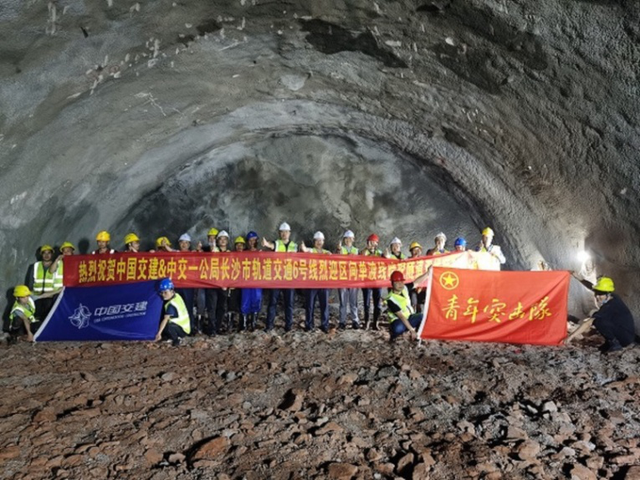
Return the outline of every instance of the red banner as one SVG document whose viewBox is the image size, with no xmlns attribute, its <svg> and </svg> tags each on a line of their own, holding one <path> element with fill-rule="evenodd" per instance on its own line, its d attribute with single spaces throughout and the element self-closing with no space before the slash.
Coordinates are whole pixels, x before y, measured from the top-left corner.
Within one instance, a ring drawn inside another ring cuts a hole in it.
<svg viewBox="0 0 640 480">
<path fill-rule="evenodd" d="M 98 286 L 136 282 L 170 277 L 178 287 L 205 288 L 209 287 L 254 288 L 313 288 L 388 287 L 391 273 L 395 270 L 401 270 L 408 279 L 414 279 L 423 273 L 433 264 L 457 268 L 496 268 L 492 256 L 487 253 L 467 252 L 398 261 L 377 257 L 354 255 L 330 255 L 295 253 L 288 254 L 267 252 L 193 253 L 159 253 L 81 255 L 64 257 L 64 286 Z"/>
<path fill-rule="evenodd" d="M 511 271 L 499 272 L 462 270 L 438 267 L 434 267 L 427 300 L 426 321 L 422 324 L 419 336 L 424 339 L 435 339 L 557 345 L 567 336 L 567 300 L 570 274 L 566 271 L 530 272 Z"/>
</svg>

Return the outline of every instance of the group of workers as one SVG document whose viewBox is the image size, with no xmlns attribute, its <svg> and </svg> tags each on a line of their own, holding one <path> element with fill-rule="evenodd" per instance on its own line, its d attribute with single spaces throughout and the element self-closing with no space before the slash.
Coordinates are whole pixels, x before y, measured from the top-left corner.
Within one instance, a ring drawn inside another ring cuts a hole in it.
<svg viewBox="0 0 640 480">
<path fill-rule="evenodd" d="M 159 289 L 165 305 L 156 340 L 164 338 L 178 345 L 185 336 L 202 332 L 211 336 L 233 330 L 255 330 L 262 305 L 262 288 L 229 289 L 221 288 L 196 289 L 175 287 L 171 279 L 162 279 Z M 338 329 L 345 330 L 349 318 L 353 329 L 378 329 L 384 301 L 392 341 L 407 330 L 414 339 L 422 317 L 421 309 L 425 299 L 425 290 L 421 287 L 427 275 L 407 280 L 399 270 L 391 275 L 391 286 L 383 300 L 382 288 L 363 288 L 363 324 L 358 315 L 358 288 L 342 288 L 338 289 L 339 303 Z M 31 265 L 27 275 L 27 284 L 14 287 L 15 302 L 10 313 L 11 328 L 26 334 L 28 340 L 33 340 L 33 336 L 52 307 L 54 298 L 63 286 L 64 256 L 75 254 L 75 247 L 69 241 L 60 245 L 60 254 L 54 260 L 54 249 L 47 244 L 40 248 L 41 260 Z M 291 227 L 285 222 L 280 225 L 277 239 L 270 241 L 253 231 L 234 239 L 233 251 L 255 251 L 263 250 L 284 253 L 302 252 L 306 253 L 374 256 L 399 259 L 415 258 L 423 255 L 423 247 L 415 241 L 410 244 L 408 256 L 403 253 L 401 240 L 395 236 L 384 250 L 379 247 L 380 239 L 376 234 L 368 235 L 364 249 L 355 248 L 355 233 L 347 229 L 333 252 L 325 249 L 325 235 L 319 231 L 313 235 L 313 246 L 307 247 L 304 242 L 299 245 L 291 241 Z M 154 251 L 203 252 L 219 253 L 231 251 L 231 239 L 227 231 L 212 228 L 207 233 L 207 243 L 198 242 L 193 249 L 191 236 L 186 233 L 180 236 L 175 251 L 168 237 L 157 238 Z M 320 330 L 327 333 L 329 329 L 329 289 L 311 288 L 305 290 L 305 331 L 313 331 L 315 327 L 314 313 L 316 302 L 320 310 Z M 293 330 L 294 289 L 269 289 L 265 330 L 270 332 L 274 327 L 279 298 L 283 298 L 285 331 Z M 486 227 L 474 251 L 489 252 L 503 265 L 506 260 L 501 248 L 493 243 L 494 231 Z M 601 316 L 595 327 L 604 335 L 613 350 L 629 345 L 628 337 L 617 338 L 616 331 Z M 96 235 L 97 248 L 92 253 L 97 255 L 112 254 L 116 252 L 111 246 L 111 236 L 106 230 Z M 426 251 L 427 256 L 450 253 L 446 246 L 447 236 L 439 232 L 434 238 L 434 246 Z M 140 252 L 140 239 L 134 232 L 124 236 L 125 252 L 132 253 Z M 609 290 L 605 299 L 599 300 L 610 310 L 614 304 L 618 315 L 622 301 Z M 467 241 L 459 236 L 454 242 L 454 252 L 461 252 L 467 250 Z M 597 284 L 594 288 L 598 300 Z"/>
</svg>

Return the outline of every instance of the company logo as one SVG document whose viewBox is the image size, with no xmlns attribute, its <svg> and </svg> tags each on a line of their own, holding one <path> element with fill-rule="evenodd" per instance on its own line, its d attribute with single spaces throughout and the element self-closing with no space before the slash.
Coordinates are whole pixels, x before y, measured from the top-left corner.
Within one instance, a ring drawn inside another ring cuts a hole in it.
<svg viewBox="0 0 640 480">
<path fill-rule="evenodd" d="M 452 290 L 458 287 L 459 283 L 459 279 L 457 275 L 450 271 L 442 273 L 439 280 L 442 287 L 447 290 Z"/>
<path fill-rule="evenodd" d="M 89 321 L 91 317 L 91 313 L 89 309 L 84 305 L 80 304 L 78 308 L 74 311 L 73 315 L 69 317 L 69 319 L 72 325 L 79 329 L 85 328 L 89 325 Z"/>
</svg>

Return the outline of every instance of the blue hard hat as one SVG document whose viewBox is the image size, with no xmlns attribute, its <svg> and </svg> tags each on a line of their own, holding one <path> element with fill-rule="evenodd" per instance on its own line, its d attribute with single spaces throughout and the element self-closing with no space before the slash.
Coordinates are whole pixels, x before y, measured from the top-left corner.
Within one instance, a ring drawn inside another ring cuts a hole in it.
<svg viewBox="0 0 640 480">
<path fill-rule="evenodd" d="M 259 238 L 258 234 L 254 231 L 249 231 L 246 236 L 247 241 L 248 240 L 254 238 Z"/>
<path fill-rule="evenodd" d="M 168 290 L 174 290 L 174 285 L 171 279 L 169 278 L 165 278 L 160 281 L 159 287 L 159 291 L 162 292 Z"/>
<path fill-rule="evenodd" d="M 463 237 L 459 237 L 455 239 L 454 246 L 466 246 L 467 242 L 466 241 Z"/>
</svg>

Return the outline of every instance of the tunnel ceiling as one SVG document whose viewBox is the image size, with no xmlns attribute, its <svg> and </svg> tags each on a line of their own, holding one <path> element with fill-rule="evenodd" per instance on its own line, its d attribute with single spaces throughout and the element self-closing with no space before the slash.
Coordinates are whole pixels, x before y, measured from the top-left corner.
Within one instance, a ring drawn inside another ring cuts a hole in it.
<svg viewBox="0 0 640 480">
<path fill-rule="evenodd" d="M 362 239 L 371 230 L 428 243 L 436 231 L 473 236 L 479 227 L 492 224 L 514 268 L 528 268 L 541 256 L 558 268 L 575 268 L 574 251 L 585 246 L 592 250 L 601 271 L 617 277 L 624 293 L 640 285 L 638 235 L 638 90 L 640 8 L 635 1 L 503 1 L 237 0 L 231 1 L 5 0 L 0 7 L 0 190 L 6 210 L 0 218 L 0 238 L 5 246 L 0 271 L 10 285 L 20 280 L 38 244 L 89 239 L 101 228 L 111 229 L 116 236 L 138 227 L 141 235 L 202 233 L 213 222 L 238 234 L 254 226 L 274 236 L 276 223 L 290 218 L 304 237 L 317 228 L 337 236 L 340 229 L 353 226 Z"/>
</svg>

